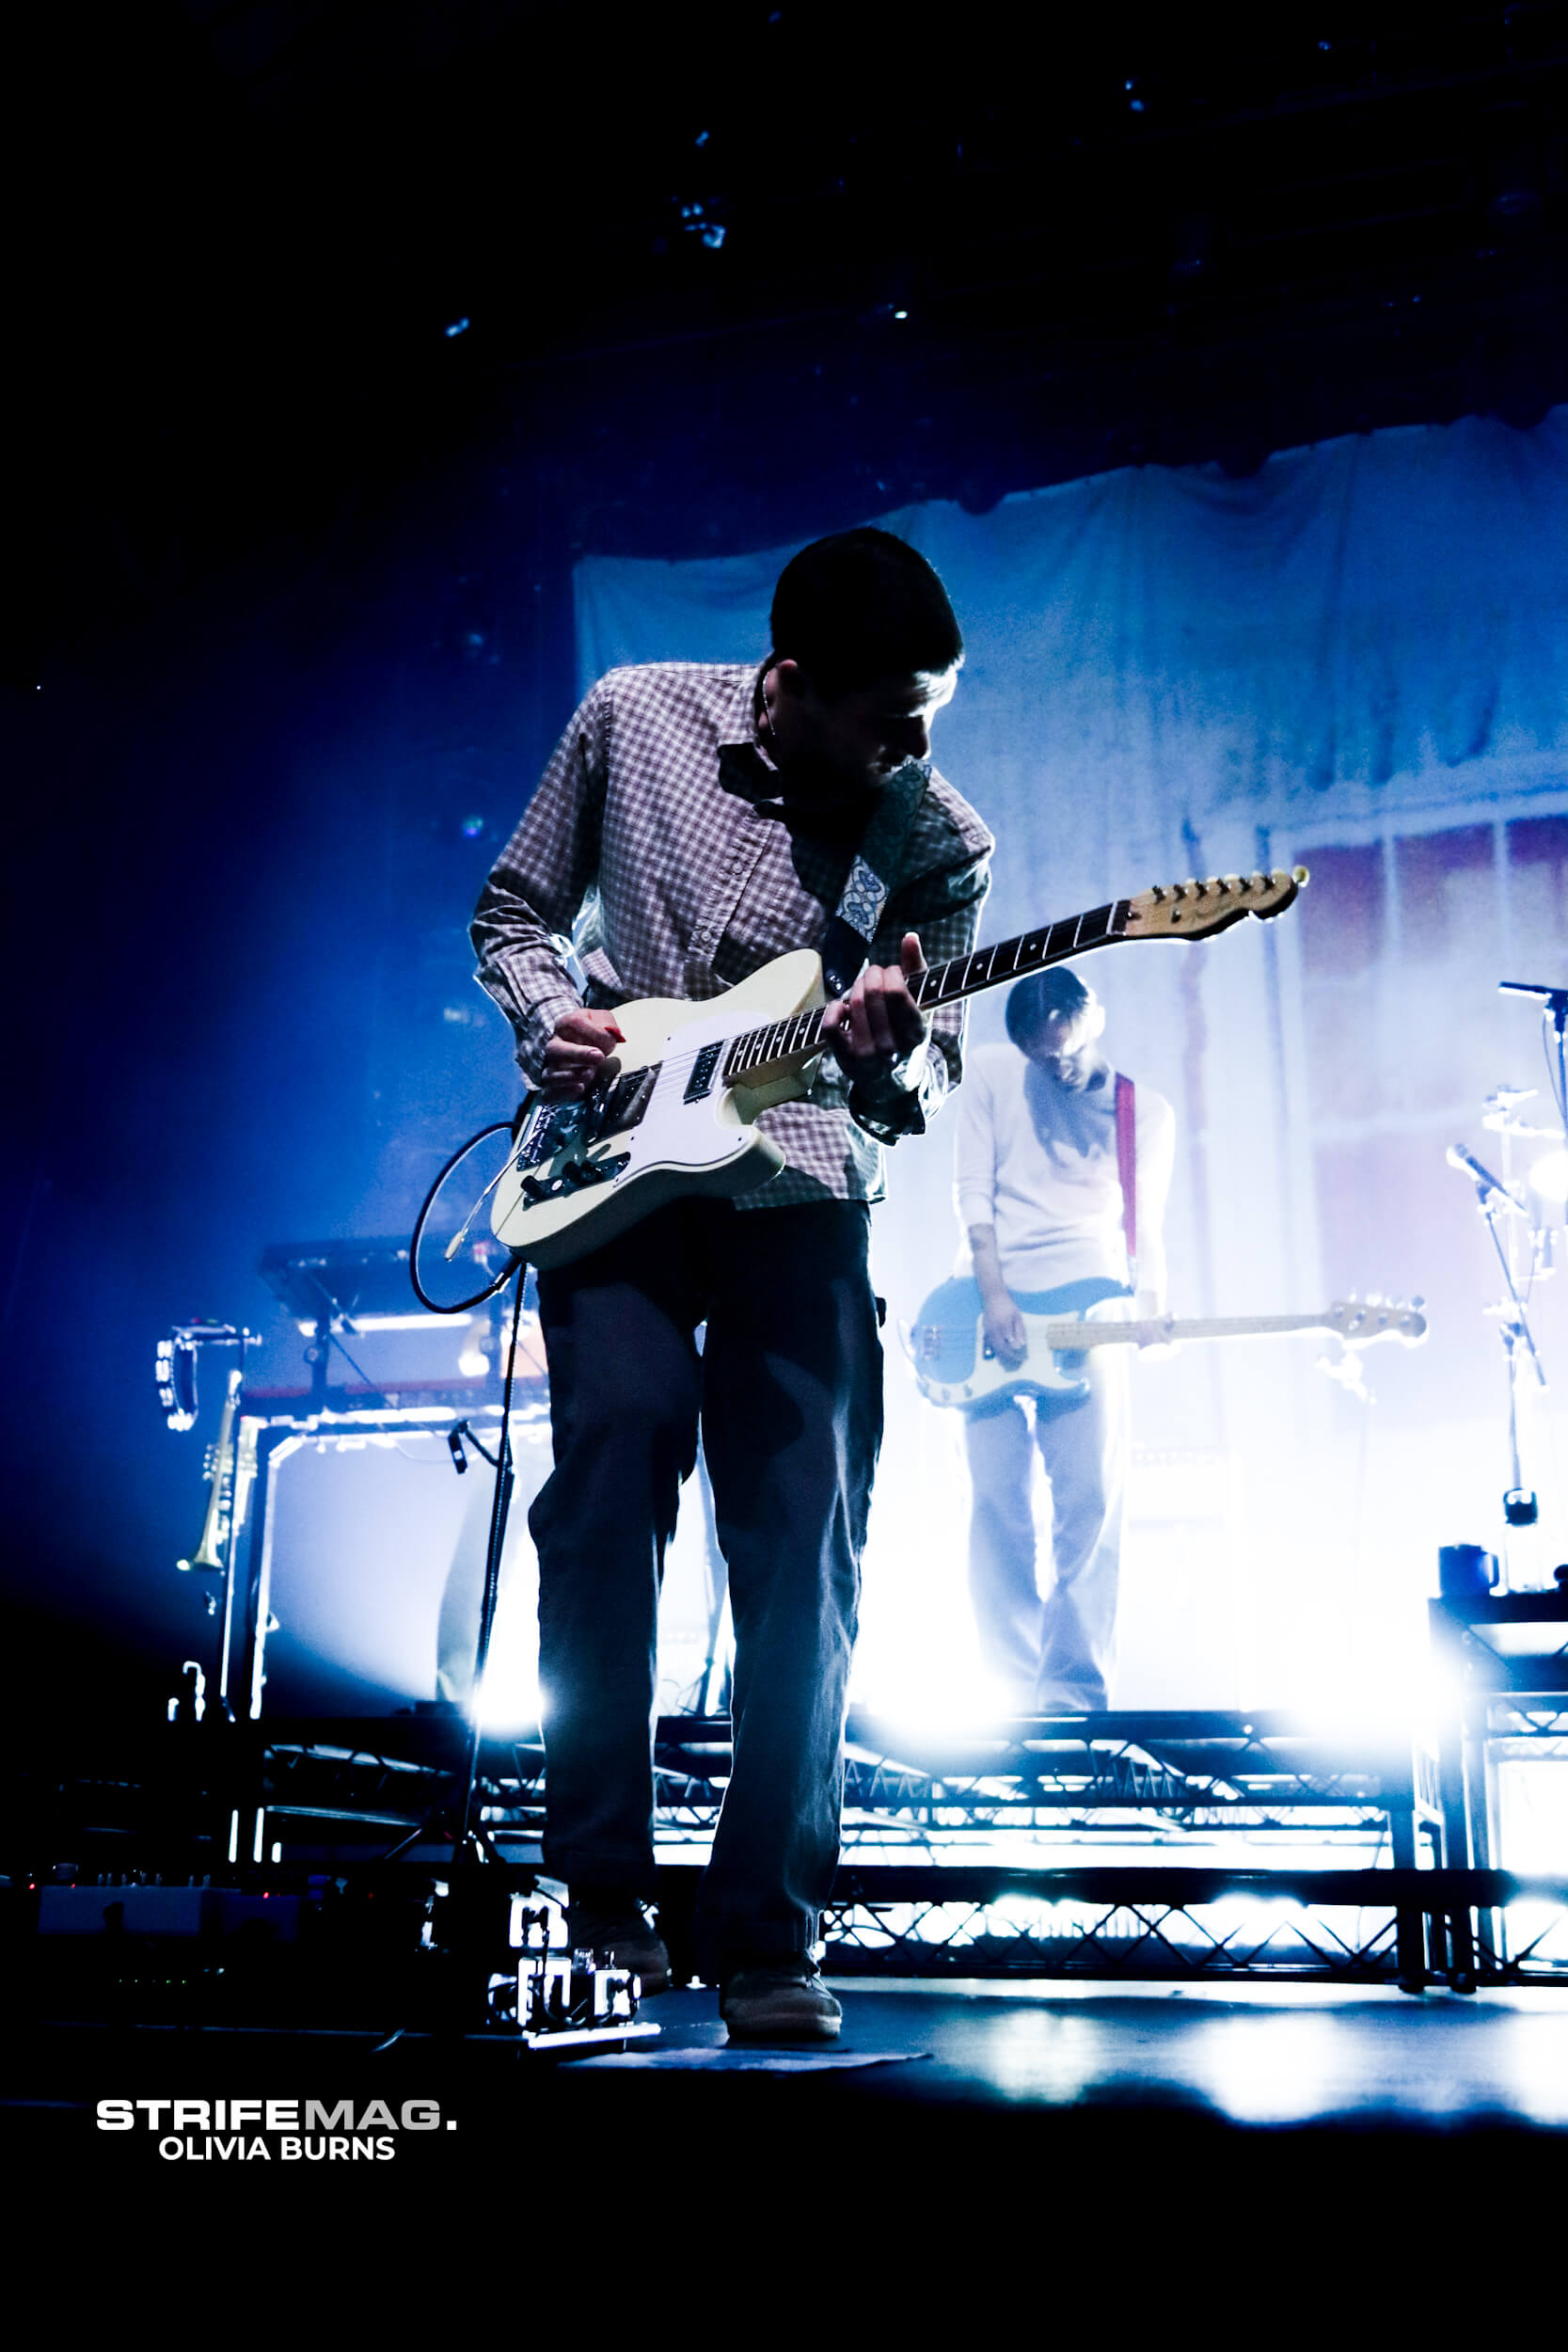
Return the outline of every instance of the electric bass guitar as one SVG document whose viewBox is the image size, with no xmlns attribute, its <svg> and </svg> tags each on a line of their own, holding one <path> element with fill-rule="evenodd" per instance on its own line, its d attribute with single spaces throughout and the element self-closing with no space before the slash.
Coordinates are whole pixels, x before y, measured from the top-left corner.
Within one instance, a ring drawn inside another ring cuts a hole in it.
<svg viewBox="0 0 1568 2352">
<path fill-rule="evenodd" d="M 585 1103 L 559 1103 L 531 1094 L 519 1110 L 512 1152 L 490 1191 L 493 1232 L 514 1255 L 542 1269 L 560 1265 L 595 1249 L 663 1203 L 687 1194 L 738 1195 L 768 1182 L 784 1164 L 784 1152 L 755 1123 L 762 1110 L 808 1092 L 824 1049 L 822 966 L 815 949 L 779 957 L 715 998 L 698 1002 L 646 998 L 617 1008 L 619 1075 Z M 927 969 L 909 981 L 913 1001 L 925 1012 L 1073 957 L 1125 941 L 1207 939 L 1248 916 L 1272 919 L 1291 904 L 1308 876 L 1302 867 L 1159 886 Z M 452 1256 L 467 1232 L 467 1222 L 447 1250 Z"/>
<path fill-rule="evenodd" d="M 1134 1321 L 1093 1320 L 1095 1310 L 1129 1295 L 1125 1286 L 1108 1279 L 1090 1278 L 1043 1293 L 1015 1295 L 1027 1336 L 1027 1354 L 1022 1365 L 1006 1366 L 986 1341 L 981 1295 L 973 1278 L 957 1277 L 931 1293 L 905 1338 L 920 1391 L 934 1404 L 973 1412 L 1008 1396 L 1029 1393 L 1056 1411 L 1082 1402 L 1089 1391 L 1084 1375 L 1085 1352 L 1092 1347 L 1331 1332 L 1352 1348 L 1392 1336 L 1413 1345 L 1425 1336 L 1427 1325 L 1418 1307 L 1376 1300 L 1337 1302 L 1321 1313 Z"/>
</svg>

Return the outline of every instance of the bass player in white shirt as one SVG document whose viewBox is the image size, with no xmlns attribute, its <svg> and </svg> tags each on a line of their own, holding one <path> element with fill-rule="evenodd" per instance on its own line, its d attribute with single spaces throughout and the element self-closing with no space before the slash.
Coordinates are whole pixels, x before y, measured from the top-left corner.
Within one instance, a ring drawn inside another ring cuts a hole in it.
<svg viewBox="0 0 1568 2352">
<path fill-rule="evenodd" d="M 1134 1288 L 1139 1318 L 1164 1313 L 1166 1271 L 1162 1230 L 1174 1157 L 1174 1113 L 1167 1100 L 1117 1075 L 1100 1050 L 1105 1009 L 1074 970 L 1062 964 L 1021 981 L 1009 993 L 1006 1016 L 1011 1044 L 974 1051 L 958 1102 L 956 1196 L 982 1302 L 986 1343 L 1008 1368 L 1023 1363 L 1027 1339 L 1021 1311 L 1074 1312 L 1069 1286 Z M 1036 1715 L 1104 1710 L 1114 1650 L 1129 1439 L 1127 1350 L 1103 1346 L 1083 1353 L 1080 1375 L 1088 1392 L 1073 1402 L 1007 1393 L 970 1412 L 965 1425 L 973 1491 L 969 1575 L 984 1661 L 1012 1711 Z M 1037 1448 L 1052 1489 L 1052 1577 L 1041 1594 L 1032 1490 Z"/>
</svg>

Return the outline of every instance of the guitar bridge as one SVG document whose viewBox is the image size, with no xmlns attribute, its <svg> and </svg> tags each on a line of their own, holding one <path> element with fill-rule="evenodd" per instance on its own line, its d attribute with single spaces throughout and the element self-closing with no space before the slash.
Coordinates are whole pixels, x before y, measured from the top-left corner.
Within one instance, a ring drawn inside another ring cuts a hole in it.
<svg viewBox="0 0 1568 2352">
<path fill-rule="evenodd" d="M 594 1129 L 595 1136 L 605 1136 L 625 1131 L 639 1124 L 646 1113 L 659 1075 L 660 1065 L 654 1065 L 621 1075 L 594 1105 Z"/>
<path fill-rule="evenodd" d="M 580 1142 L 585 1115 L 582 1105 L 573 1103 L 552 1104 L 537 1100 L 526 1118 L 520 1136 L 515 1164 L 517 1173 L 526 1177 L 523 1190 L 527 1190 L 526 1171 Z"/>
<path fill-rule="evenodd" d="M 546 1181 L 546 1191 L 534 1193 L 530 1172 L 565 1153 L 576 1167 L 589 1168 L 581 1156 L 594 1142 L 637 1126 L 644 1117 L 658 1081 L 659 1064 L 623 1074 L 602 1094 L 585 1101 L 552 1104 L 535 1099 L 519 1131 L 514 1165 L 523 1182 L 521 1189 L 530 1200 L 558 1197 L 562 1188 L 577 1188 L 600 1180 L 589 1171 L 576 1176 L 568 1186 L 563 1174 Z M 609 1168 L 612 1176 L 626 1163 L 625 1154 Z"/>
</svg>

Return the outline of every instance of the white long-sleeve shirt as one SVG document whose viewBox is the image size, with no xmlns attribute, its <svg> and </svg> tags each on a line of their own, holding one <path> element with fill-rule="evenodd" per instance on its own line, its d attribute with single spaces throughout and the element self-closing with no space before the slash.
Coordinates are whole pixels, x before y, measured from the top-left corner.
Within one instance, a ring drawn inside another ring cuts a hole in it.
<svg viewBox="0 0 1568 2352">
<path fill-rule="evenodd" d="M 1009 1045 L 975 1049 L 958 1098 L 956 1199 L 960 1226 L 993 1225 L 1003 1276 L 1014 1295 L 1039 1292 L 1096 1275 L 1125 1282 L 1128 1275 L 1117 1143 L 1115 1073 L 1103 1064 L 1085 1089 L 1073 1092 Z M 1166 1279 L 1163 1225 L 1174 1162 L 1175 1116 L 1167 1099 L 1139 1085 L 1134 1099 L 1138 1288 L 1164 1302 Z"/>
</svg>

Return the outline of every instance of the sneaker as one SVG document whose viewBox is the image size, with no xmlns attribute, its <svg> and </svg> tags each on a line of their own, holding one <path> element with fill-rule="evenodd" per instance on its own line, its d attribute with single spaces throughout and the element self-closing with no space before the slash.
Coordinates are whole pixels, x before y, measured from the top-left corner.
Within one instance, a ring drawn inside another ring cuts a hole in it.
<svg viewBox="0 0 1568 2352">
<path fill-rule="evenodd" d="M 721 2015 L 733 2041 L 790 2042 L 827 2041 L 838 2037 L 842 2020 L 842 2007 L 822 1981 L 814 1961 L 804 1954 L 788 1961 L 759 1963 L 739 1970 L 723 1981 L 721 1994 Z"/>
<path fill-rule="evenodd" d="M 648 1907 L 634 1897 L 608 1897 L 595 1893 L 586 1900 L 569 1904 L 568 1931 L 571 1949 L 591 1951 L 609 1960 L 611 1965 L 636 1973 L 643 1997 L 668 1991 L 672 1981 L 669 1953 L 652 1920 Z"/>
</svg>

